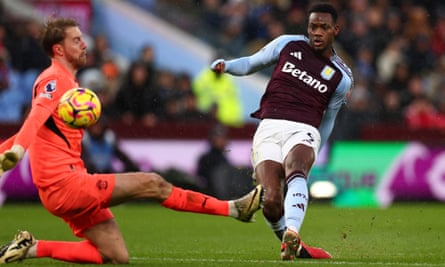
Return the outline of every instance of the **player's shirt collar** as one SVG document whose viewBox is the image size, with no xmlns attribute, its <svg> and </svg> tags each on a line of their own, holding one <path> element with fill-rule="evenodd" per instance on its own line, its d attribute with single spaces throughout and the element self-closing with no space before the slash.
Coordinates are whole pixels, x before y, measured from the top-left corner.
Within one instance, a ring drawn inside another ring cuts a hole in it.
<svg viewBox="0 0 445 267">
<path fill-rule="evenodd" d="M 52 62 L 53 66 L 58 70 L 56 71 L 65 72 L 60 74 L 62 77 L 66 75 L 68 77 L 72 77 L 75 81 L 75 78 L 71 72 L 71 71 L 67 69 L 64 65 L 57 60 L 53 59 L 52 58 Z"/>
</svg>

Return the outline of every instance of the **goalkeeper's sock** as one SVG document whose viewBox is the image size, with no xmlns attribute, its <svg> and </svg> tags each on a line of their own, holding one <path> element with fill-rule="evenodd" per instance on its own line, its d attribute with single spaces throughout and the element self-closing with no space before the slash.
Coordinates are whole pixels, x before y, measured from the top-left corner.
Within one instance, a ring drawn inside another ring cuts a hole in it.
<svg viewBox="0 0 445 267">
<path fill-rule="evenodd" d="M 227 201 L 217 199 L 214 197 L 197 192 L 183 189 L 178 187 L 174 186 L 171 193 L 168 198 L 161 203 L 164 207 L 179 211 L 186 211 L 190 212 L 225 216 L 229 216 L 229 202 Z"/>
<path fill-rule="evenodd" d="M 37 244 L 36 253 L 37 258 L 47 257 L 58 260 L 75 263 L 85 263 L 102 264 L 103 260 L 97 248 L 88 240 L 77 242 L 57 241 L 53 241 L 39 240 Z"/>
</svg>

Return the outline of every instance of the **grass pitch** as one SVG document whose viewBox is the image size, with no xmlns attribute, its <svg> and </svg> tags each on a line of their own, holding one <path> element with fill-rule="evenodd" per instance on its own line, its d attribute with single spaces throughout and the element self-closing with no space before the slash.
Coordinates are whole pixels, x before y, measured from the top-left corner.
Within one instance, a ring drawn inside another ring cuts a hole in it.
<svg viewBox="0 0 445 267">
<path fill-rule="evenodd" d="M 397 204 L 388 209 L 364 208 L 335 208 L 327 204 L 311 203 L 308 210 L 301 234 L 306 243 L 323 247 L 333 255 L 333 260 L 298 260 L 294 262 L 280 262 L 279 257 L 280 243 L 265 224 L 261 212 L 257 213 L 257 221 L 253 223 L 244 223 L 228 218 L 178 212 L 169 210 L 154 204 L 131 203 L 112 209 L 124 235 L 131 255 L 131 266 L 191 266 L 195 267 L 202 266 L 210 267 L 219 266 L 362 266 L 445 266 L 445 205 L 438 203 L 411 203 Z M 19 228 L 31 231 L 38 239 L 75 240 L 68 227 L 59 219 L 51 215 L 38 203 L 6 203 L 0 210 L 0 244 L 8 242 Z M 25 266 L 80 266 L 75 264 L 61 262 L 50 259 L 32 259 L 15 264 Z"/>
</svg>

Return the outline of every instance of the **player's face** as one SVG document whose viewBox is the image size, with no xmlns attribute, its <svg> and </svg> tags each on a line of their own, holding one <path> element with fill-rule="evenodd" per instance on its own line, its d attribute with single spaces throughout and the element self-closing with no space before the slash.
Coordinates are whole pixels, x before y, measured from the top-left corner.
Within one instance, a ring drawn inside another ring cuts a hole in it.
<svg viewBox="0 0 445 267">
<path fill-rule="evenodd" d="M 66 59 L 76 70 L 86 65 L 87 61 L 87 53 L 86 49 L 87 47 L 82 37 L 82 33 L 78 27 L 71 27 L 66 29 L 66 36 L 62 44 L 62 45 Z"/>
<path fill-rule="evenodd" d="M 333 21 L 331 14 L 327 13 L 321 13 L 315 12 L 310 14 L 309 19 L 308 25 L 308 29 L 307 29 L 310 41 L 310 43 L 314 50 L 326 56 L 330 56 L 332 52 L 331 51 L 332 45 L 334 41 L 336 35 L 338 34 L 339 28 Z"/>
</svg>

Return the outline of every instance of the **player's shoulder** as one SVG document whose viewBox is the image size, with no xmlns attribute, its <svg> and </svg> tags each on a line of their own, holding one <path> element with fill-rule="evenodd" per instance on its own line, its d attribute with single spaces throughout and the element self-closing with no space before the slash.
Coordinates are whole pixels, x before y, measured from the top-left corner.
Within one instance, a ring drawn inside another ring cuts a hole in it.
<svg viewBox="0 0 445 267">
<path fill-rule="evenodd" d="M 35 82 L 35 86 L 38 90 L 43 91 L 50 93 L 56 90 L 58 84 L 59 85 L 63 81 L 60 76 L 57 75 L 53 73 L 43 71 L 38 77 Z"/>
<path fill-rule="evenodd" d="M 276 42 L 286 44 L 293 41 L 303 41 L 307 43 L 309 42 L 309 39 L 304 35 L 289 34 L 285 34 L 280 36 L 275 39 Z"/>
<path fill-rule="evenodd" d="M 51 100 L 53 99 L 57 99 L 67 90 L 78 86 L 74 79 L 69 79 L 65 76 L 60 75 L 60 73 L 56 71 L 52 71 L 52 70 L 48 68 L 41 73 L 37 78 L 34 84 L 34 96 L 39 98 L 43 98 Z"/>
<path fill-rule="evenodd" d="M 59 79 L 59 77 L 58 73 L 54 67 L 54 65 L 52 65 L 42 71 L 38 76 L 36 79 L 36 84 L 40 84 L 41 85 L 51 80 L 55 80 Z"/>
<path fill-rule="evenodd" d="M 351 69 L 343 59 L 336 53 L 335 53 L 333 57 L 331 59 L 332 62 L 336 65 L 345 73 L 352 79 L 353 75 L 352 76 L 352 71 Z"/>
<path fill-rule="evenodd" d="M 309 41 L 307 37 L 303 35 L 292 35 L 289 34 L 285 35 L 281 35 L 277 37 L 272 41 L 269 43 L 268 47 L 274 47 L 272 48 L 276 51 L 280 51 L 285 48 L 288 44 L 292 42 L 301 41 L 307 44 L 308 44 Z"/>
<path fill-rule="evenodd" d="M 351 69 L 341 57 L 334 50 L 334 54 L 331 58 L 331 62 L 339 69 L 342 75 L 342 78 L 338 88 L 337 87 L 337 92 L 339 92 L 343 97 L 347 95 L 347 94 L 353 86 L 354 82 L 353 74 Z"/>
</svg>

